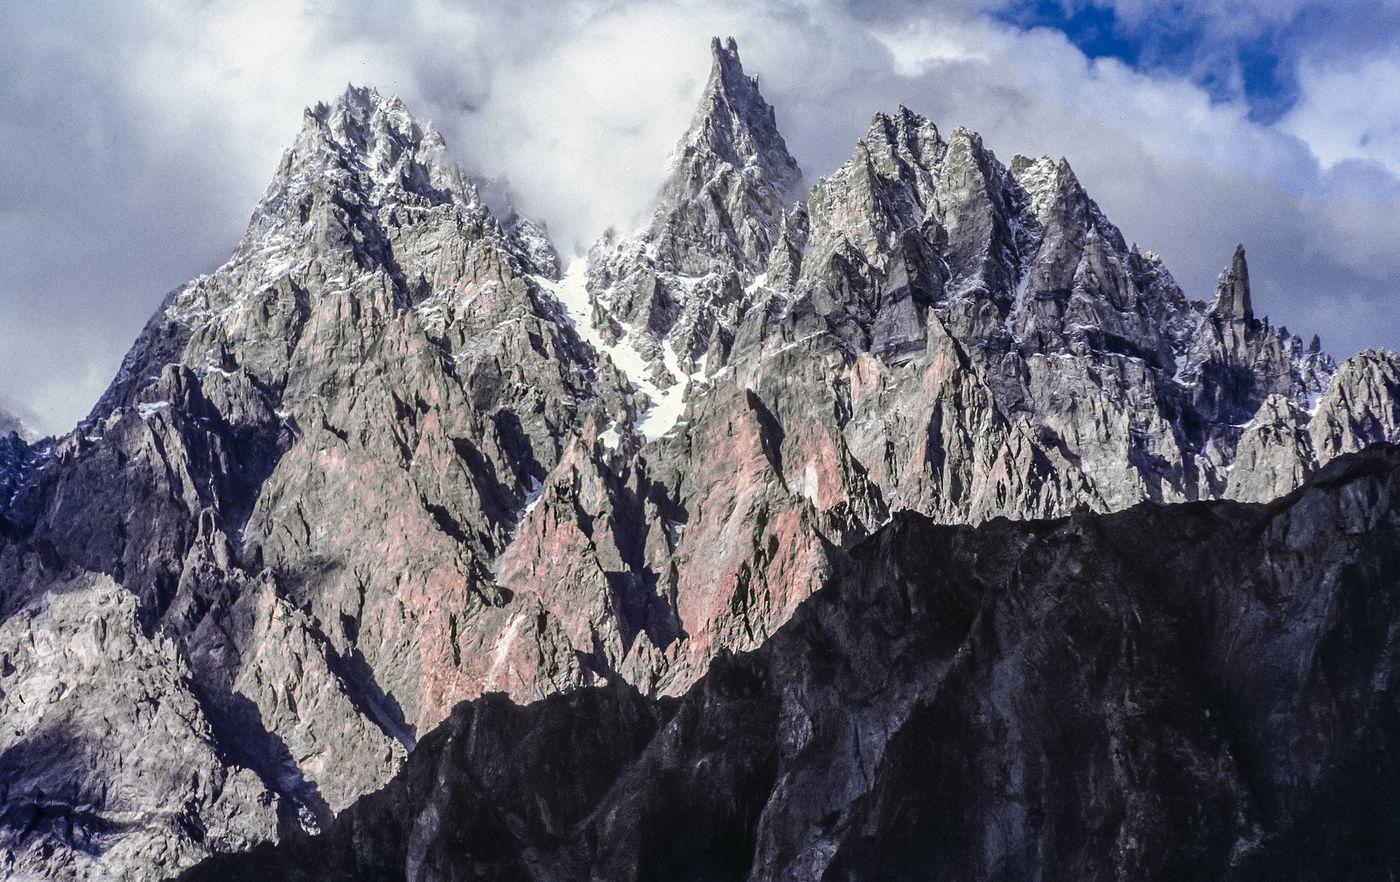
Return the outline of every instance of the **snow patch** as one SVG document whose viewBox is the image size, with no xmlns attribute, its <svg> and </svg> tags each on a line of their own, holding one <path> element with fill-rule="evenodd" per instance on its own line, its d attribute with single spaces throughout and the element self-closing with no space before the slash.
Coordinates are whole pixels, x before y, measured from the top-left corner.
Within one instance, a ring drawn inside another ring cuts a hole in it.
<svg viewBox="0 0 1400 882">
<path fill-rule="evenodd" d="M 1172 377 L 1172 381 L 1176 384 L 1183 387 L 1190 387 L 1194 384 L 1184 376 L 1189 364 L 1188 353 L 1184 352 L 1177 356 L 1178 361 L 1176 369 Z"/>
<path fill-rule="evenodd" d="M 638 422 L 638 427 L 647 441 L 653 441 L 663 436 L 674 427 L 684 409 L 684 397 L 690 383 L 690 378 L 682 369 L 677 355 L 669 340 L 663 343 L 663 365 L 674 381 L 666 390 L 659 390 L 651 383 L 652 391 L 646 391 L 654 405 L 643 413 Z"/>
<path fill-rule="evenodd" d="M 162 400 L 162 401 L 147 403 L 141 403 L 137 405 L 138 414 L 142 420 L 148 420 L 155 416 L 161 409 L 167 409 L 171 406 L 169 401 Z"/>
<path fill-rule="evenodd" d="M 623 332 L 616 344 L 607 343 L 594 321 L 593 301 L 587 287 L 588 262 L 586 258 L 575 258 L 569 264 L 562 278 L 556 282 L 540 275 L 534 277 L 538 284 L 553 294 L 566 311 L 567 317 L 578 335 L 601 356 L 606 356 L 626 377 L 634 390 L 643 393 L 652 404 L 638 416 L 637 428 L 648 442 L 663 436 L 674 427 L 684 407 L 685 394 L 693 378 L 682 369 L 677 353 L 667 340 L 663 345 L 663 366 L 674 382 L 663 391 L 649 377 L 649 361 L 634 344 L 640 332 L 625 323 L 620 323 Z"/>
<path fill-rule="evenodd" d="M 818 479 L 814 463 L 808 462 L 803 470 L 797 491 L 803 496 L 813 502 L 817 502 Z"/>
<path fill-rule="evenodd" d="M 818 331 L 801 337 L 785 344 L 772 352 L 769 357 L 775 356 L 786 352 L 805 343 L 822 336 L 828 332 L 822 331 Z M 721 371 L 715 375 L 717 376 L 724 371 Z"/>
<path fill-rule="evenodd" d="M 1010 306 L 1004 319 L 1004 327 L 1007 333 L 1018 344 L 1020 340 L 1014 333 L 1014 327 L 1015 319 L 1022 309 L 1026 292 L 1030 279 L 1030 271 L 1027 267 L 1022 273 L 1021 277 L 1017 283 Z"/>
<path fill-rule="evenodd" d="M 668 535 L 669 541 L 672 549 L 678 546 L 682 537 L 686 524 L 682 522 L 675 521 L 670 519 L 664 519 L 663 523 Z"/>
</svg>

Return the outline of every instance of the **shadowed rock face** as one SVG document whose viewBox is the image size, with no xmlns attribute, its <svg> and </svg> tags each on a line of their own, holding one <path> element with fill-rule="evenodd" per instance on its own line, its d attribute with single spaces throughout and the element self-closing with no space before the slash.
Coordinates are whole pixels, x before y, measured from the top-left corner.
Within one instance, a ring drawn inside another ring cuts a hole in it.
<svg viewBox="0 0 1400 882">
<path fill-rule="evenodd" d="M 920 515 L 903 515 L 851 550 L 828 548 L 833 575 L 761 649 L 720 659 L 683 699 L 655 701 L 617 683 L 516 707 L 497 694 L 459 706 L 418 748 L 387 788 L 356 803 L 322 835 L 207 862 L 186 879 L 594 879 L 1377 878 L 1400 870 L 1397 688 L 1400 684 L 1400 448 L 1386 447 L 1344 457 L 1293 494 L 1268 506 L 1218 503 L 1156 507 L 1028 524 L 998 520 L 975 528 L 938 526 Z"/>
<path fill-rule="evenodd" d="M 0 754 L 14 758 L 0 796 L 0 867 L 10 874 L 73 879 L 142 878 L 173 872 L 208 854 L 319 827 L 396 775 L 420 735 L 440 725 L 460 702 L 498 691 L 523 704 L 604 681 L 631 683 L 646 697 L 687 695 L 718 656 L 763 646 L 845 558 L 838 555 L 906 511 L 946 524 L 1054 518 L 1157 501 L 1276 498 L 1339 455 L 1400 437 L 1400 376 L 1395 355 L 1367 352 L 1338 366 L 1319 348 L 1257 317 L 1243 252 L 1238 249 L 1211 305 L 1187 298 L 1158 257 L 1127 243 L 1062 160 L 1015 158 L 1005 166 L 974 132 L 940 130 L 907 107 L 877 115 L 849 160 L 806 192 L 769 107 L 731 41 L 714 41 L 710 77 L 648 224 L 564 265 L 542 229 L 510 211 L 492 212 L 439 137 L 396 100 L 359 87 L 310 109 L 229 262 L 168 294 L 90 417 L 56 439 L 0 438 L 0 663 Z M 101 622 L 88 655 L 60 651 Z"/>
</svg>

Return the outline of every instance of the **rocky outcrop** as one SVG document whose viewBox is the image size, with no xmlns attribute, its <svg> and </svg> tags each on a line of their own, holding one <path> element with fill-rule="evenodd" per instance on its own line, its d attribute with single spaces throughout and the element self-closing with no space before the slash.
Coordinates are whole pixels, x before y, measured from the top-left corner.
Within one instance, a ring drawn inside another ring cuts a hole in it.
<svg viewBox="0 0 1400 882">
<path fill-rule="evenodd" d="M 1400 448 L 1379 447 L 1335 461 L 1304 488 L 1271 505 L 1167 506 L 1033 523 L 1001 520 L 975 528 L 942 526 L 908 513 L 848 551 L 826 546 L 832 576 L 759 651 L 722 658 L 680 701 L 656 701 L 619 682 L 518 707 L 495 695 L 462 705 L 423 742 L 391 785 L 357 803 L 322 834 L 203 864 L 183 878 L 369 879 L 916 878 L 935 871 L 950 878 L 1032 878 L 1051 865 L 1080 878 L 1353 878 L 1392 874 L 1400 867 L 1400 839 L 1389 824 L 1400 723 L 1394 715 L 1400 606 L 1392 589 L 1400 573 Z"/>
<path fill-rule="evenodd" d="M 1264 502 L 1287 492 L 1319 467 L 1339 455 L 1360 450 L 1372 444 L 1393 441 L 1400 433 L 1400 359 L 1393 353 L 1368 350 L 1341 364 L 1325 394 L 1309 393 L 1311 405 L 1306 411 L 1284 395 L 1274 394 L 1265 400 L 1258 413 L 1244 427 L 1235 461 L 1230 468 L 1229 498 Z"/>
<path fill-rule="evenodd" d="M 160 877 L 212 851 L 238 850 L 275 835 L 278 823 L 270 794 L 252 771 L 228 766 L 209 722 L 190 690 L 190 675 L 173 641 L 141 633 L 134 595 L 105 576 L 85 576 L 60 581 L 0 623 L 0 777 L 0 869 L 7 878 L 63 877 L 98 880 L 111 878 L 113 868 L 138 867 L 146 878 Z M 65 861 L 55 866 L 55 843 L 66 843 Z"/>
<path fill-rule="evenodd" d="M 41 608 L 63 634 L 84 628 L 84 603 L 49 604 L 74 584 L 127 593 L 132 634 L 171 655 L 168 704 L 196 709 L 214 779 L 246 782 L 187 795 L 191 824 L 129 823 L 129 804 L 157 813 L 181 790 L 141 764 L 129 767 L 130 802 L 66 799 L 93 816 L 78 825 L 20 823 L 15 843 L 33 875 L 140 878 L 255 839 L 317 829 L 396 774 L 419 740 L 463 702 L 497 690 L 524 704 L 601 683 L 631 683 L 646 695 L 685 696 L 717 658 L 762 647 L 832 573 L 834 549 L 851 548 L 905 511 L 950 524 L 1054 518 L 1157 501 L 1275 498 L 1337 455 L 1400 436 L 1394 356 L 1366 353 L 1343 365 L 1256 315 L 1242 250 L 1236 253 L 1213 305 L 1188 299 L 1157 256 L 1127 243 L 1062 160 L 1016 158 L 1006 167 L 974 132 L 940 130 L 910 109 L 878 115 L 848 162 L 805 194 L 769 107 L 729 41 L 715 41 L 710 77 L 649 223 L 628 236 L 607 235 L 583 258 L 560 260 L 542 228 L 508 210 L 495 214 L 434 133 L 396 100 L 360 87 L 310 109 L 229 262 L 167 295 L 91 416 L 65 437 L 33 443 L 0 439 L 0 626 Z M 48 762 L 76 781 L 91 773 L 82 744 L 109 744 L 104 721 L 131 700 L 80 681 L 107 668 L 79 666 L 49 712 L 71 730 Z M 0 795 L 0 814 L 28 819 L 49 785 L 22 776 Z M 93 852 L 81 830 L 101 828 L 112 844 Z M 31 749 L 28 724 L 15 730 L 16 757 Z"/>
<path fill-rule="evenodd" d="M 757 81 L 744 74 L 734 39 L 712 41 L 712 68 L 693 121 L 675 149 L 669 174 L 658 195 L 653 218 L 646 228 L 617 242 L 610 234 L 591 251 L 585 273 L 608 338 L 628 336 L 663 386 L 682 381 L 700 361 L 717 368 L 726 361 L 737 321 L 750 305 L 748 286 L 763 270 L 781 235 L 788 201 L 799 197 L 801 173 L 776 126 L 776 114 L 759 92 Z M 666 363 L 668 349 L 684 373 Z"/>
<path fill-rule="evenodd" d="M 1371 444 L 1395 440 L 1400 431 L 1400 357 L 1396 353 L 1367 350 L 1342 364 L 1330 386 L 1316 403 L 1309 430 L 1317 459 L 1324 463 L 1339 455 L 1361 449 Z"/>
<path fill-rule="evenodd" d="M 1267 398 L 1254 418 L 1244 426 L 1234 464 L 1229 468 L 1230 478 L 1226 493 L 1227 498 L 1249 501 L 1267 501 L 1285 494 L 1298 485 L 1316 469 L 1317 461 L 1312 441 L 1307 430 L 1307 415 L 1282 395 L 1272 394 Z"/>
<path fill-rule="evenodd" d="M 12 412 L 0 407 L 0 437 L 6 437 L 12 435 L 18 436 L 20 440 L 31 443 L 39 439 L 39 435 L 21 417 Z"/>
</svg>

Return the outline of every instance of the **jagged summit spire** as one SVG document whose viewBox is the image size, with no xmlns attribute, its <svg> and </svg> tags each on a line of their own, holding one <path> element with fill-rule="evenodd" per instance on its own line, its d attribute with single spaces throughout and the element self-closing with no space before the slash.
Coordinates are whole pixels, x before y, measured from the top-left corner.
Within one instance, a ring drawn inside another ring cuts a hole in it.
<svg viewBox="0 0 1400 882">
<path fill-rule="evenodd" d="M 357 86 L 352 83 L 347 83 L 343 91 L 329 101 L 319 101 L 304 110 L 305 123 L 310 126 L 316 123 L 327 124 L 339 117 L 348 117 L 360 120 L 368 118 L 377 106 L 386 102 L 382 95 L 372 86 Z"/>
<path fill-rule="evenodd" d="M 380 93 L 372 86 L 357 86 L 351 82 L 347 82 L 345 90 L 336 100 L 337 106 L 356 107 L 367 110 L 371 109 L 382 100 Z"/>
<path fill-rule="evenodd" d="M 334 240 L 358 254 L 367 232 L 356 224 L 388 206 L 410 206 L 416 209 L 452 205 L 478 223 L 499 221 L 482 199 L 479 185 L 449 153 L 441 135 L 429 124 L 419 124 L 402 99 L 372 87 L 350 84 L 330 101 L 319 101 L 306 109 L 295 141 L 283 154 L 280 164 L 255 210 L 236 255 L 259 255 L 260 264 L 267 264 L 266 255 L 292 248 L 323 247 Z M 530 265 L 551 265 L 547 247 L 534 256 L 512 246 Z M 533 226 L 506 221 L 505 227 L 533 230 Z M 498 204 L 504 218 L 510 206 Z"/>
<path fill-rule="evenodd" d="M 373 86 L 349 84 L 330 101 L 320 101 L 305 109 L 301 129 L 294 143 L 284 153 L 282 162 L 267 193 L 267 200 L 280 201 L 277 195 L 299 180 L 330 177 L 338 188 L 356 179 L 367 192 L 394 190 L 411 193 L 431 204 L 450 200 L 473 206 L 481 201 L 476 184 L 447 152 L 445 140 L 430 123 L 420 123 L 399 96 L 382 93 Z"/>
<path fill-rule="evenodd" d="M 342 146 L 354 151 L 367 151 L 380 139 L 391 139 L 405 145 L 425 143 L 441 146 L 441 136 L 429 125 L 421 125 L 415 120 L 404 102 L 398 96 L 381 94 L 374 86 L 359 86 L 349 83 L 344 90 L 330 102 L 321 101 L 304 111 L 302 137 L 315 137 L 317 133 L 327 134 Z"/>
<path fill-rule="evenodd" d="M 931 160 L 943 143 L 937 126 L 930 120 L 901 103 L 894 113 L 878 112 L 872 116 L 869 138 L 878 138 L 891 143 L 898 143 L 922 156 L 927 155 Z"/>
<path fill-rule="evenodd" d="M 1236 248 L 1229 268 L 1222 273 L 1219 279 L 1215 296 L 1211 306 L 1211 312 L 1220 316 L 1249 322 L 1254 320 L 1247 264 L 1243 245 L 1239 244 Z"/>
<path fill-rule="evenodd" d="M 717 98 L 727 101 L 737 110 L 755 109 L 762 116 L 772 117 L 773 112 L 759 93 L 757 77 L 748 77 L 744 72 L 736 40 L 731 36 L 722 41 L 717 37 L 712 38 L 711 45 L 712 63 L 702 107 L 702 114 L 710 101 Z"/>
<path fill-rule="evenodd" d="M 800 194 L 802 174 L 778 130 L 775 112 L 759 91 L 757 79 L 745 75 L 734 38 L 711 40 L 712 65 L 696 114 L 673 155 L 670 170 L 661 189 L 655 215 L 645 237 L 658 245 L 664 267 L 703 275 L 716 263 L 751 275 L 763 265 L 788 202 Z"/>
<path fill-rule="evenodd" d="M 718 35 L 711 38 L 711 47 L 712 57 L 716 68 L 724 64 L 730 64 L 739 68 L 738 47 L 737 42 L 733 36 L 728 36 L 722 40 Z"/>
<path fill-rule="evenodd" d="M 676 178 L 690 178 L 696 160 L 712 156 L 759 178 L 785 198 L 794 194 L 802 175 L 777 127 L 775 112 L 759 92 L 758 81 L 744 72 L 736 42 L 732 36 L 722 41 L 716 36 L 711 43 L 712 62 L 708 80 L 695 116 L 679 146 L 669 185 L 681 183 Z"/>
</svg>

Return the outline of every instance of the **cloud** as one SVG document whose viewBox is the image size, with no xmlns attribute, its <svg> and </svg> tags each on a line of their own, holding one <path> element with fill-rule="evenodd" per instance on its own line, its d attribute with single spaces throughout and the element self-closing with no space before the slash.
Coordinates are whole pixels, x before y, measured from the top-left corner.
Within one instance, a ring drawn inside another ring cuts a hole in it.
<svg viewBox="0 0 1400 882">
<path fill-rule="evenodd" d="M 1300 74 L 1303 97 L 1280 123 L 1280 128 L 1307 142 L 1323 163 L 1332 166 L 1349 161 L 1379 164 L 1392 174 L 1400 174 L 1400 49 L 1387 55 L 1357 61 L 1334 59 L 1307 63 Z"/>
<path fill-rule="evenodd" d="M 63 431 L 91 405 L 162 293 L 224 261 L 300 121 L 300 108 L 339 93 L 348 80 L 402 95 L 418 117 L 435 121 L 464 165 L 506 183 L 523 212 L 545 219 L 562 250 L 585 246 L 608 225 L 629 226 L 643 217 L 707 74 L 709 35 L 734 33 L 810 180 L 831 171 L 849 156 L 873 112 L 903 103 L 934 118 L 946 131 L 959 123 L 978 130 L 1005 161 L 1015 152 L 1067 155 L 1090 190 L 1130 238 L 1161 251 L 1188 291 L 1204 297 L 1237 240 L 1249 245 L 1258 303 L 1297 330 L 1318 330 L 1340 355 L 1368 344 L 1396 345 L 1400 272 L 1396 132 L 1400 109 L 1376 98 L 1399 93 L 1384 39 L 1366 37 L 1374 52 L 1359 70 L 1322 53 L 1297 55 L 1299 97 L 1289 115 L 1271 125 L 1257 123 L 1244 99 L 1212 93 L 1185 71 L 1089 59 L 1058 30 L 1017 28 L 972 2 L 781 0 L 754 4 L 709 0 L 680 4 L 646 0 L 553 0 L 517 5 L 429 0 L 410 4 L 267 2 L 222 6 L 137 0 L 120 8 L 73 3 L 0 6 L 0 300 L 0 393 L 36 411 L 45 430 Z M 1283 31 L 1312 14 L 1305 0 L 1290 0 L 1286 9 L 1262 2 L 1233 2 L 1229 16 L 1209 13 L 1199 30 L 1225 40 L 1252 27 Z M 1131 22 L 1184 6 L 1178 0 L 1119 0 L 1118 18 Z M 1322 46 L 1364 29 L 1345 8 L 1317 39 Z"/>
</svg>

